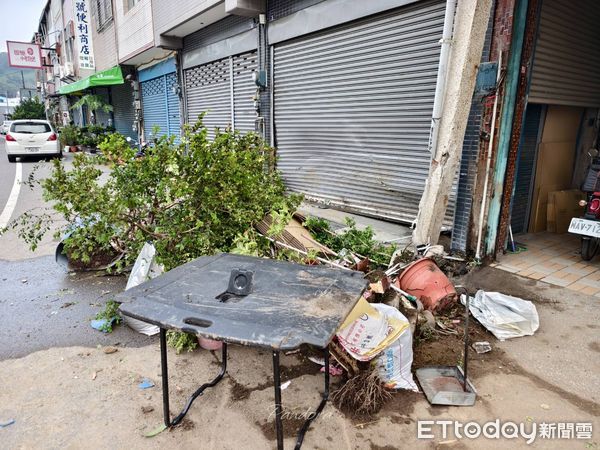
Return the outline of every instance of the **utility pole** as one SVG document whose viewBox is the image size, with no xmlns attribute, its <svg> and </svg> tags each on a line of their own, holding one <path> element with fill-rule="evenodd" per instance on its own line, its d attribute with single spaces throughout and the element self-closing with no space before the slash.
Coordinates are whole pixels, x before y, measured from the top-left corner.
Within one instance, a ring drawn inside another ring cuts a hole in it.
<svg viewBox="0 0 600 450">
<path fill-rule="evenodd" d="M 436 148 L 432 148 L 433 155 L 424 192 L 421 199 L 413 237 L 413 245 L 437 244 L 454 179 L 461 158 L 462 148 L 478 67 L 482 52 L 491 9 L 492 0 L 458 0 L 452 45 L 439 131 Z"/>
</svg>

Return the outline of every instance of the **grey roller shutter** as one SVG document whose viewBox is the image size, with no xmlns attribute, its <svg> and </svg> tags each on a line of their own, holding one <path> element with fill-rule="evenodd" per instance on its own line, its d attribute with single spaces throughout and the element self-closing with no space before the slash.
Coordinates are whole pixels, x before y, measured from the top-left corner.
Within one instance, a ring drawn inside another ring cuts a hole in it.
<svg viewBox="0 0 600 450">
<path fill-rule="evenodd" d="M 114 126 L 117 132 L 130 137 L 133 139 L 137 139 L 137 133 L 133 131 L 133 124 L 135 119 L 135 115 L 133 105 L 133 93 L 129 82 L 121 85 L 116 85 L 111 87 L 111 97 L 113 108 Z"/>
<path fill-rule="evenodd" d="M 416 216 L 430 165 L 428 143 L 445 8 L 445 1 L 422 2 L 380 15 L 276 45 L 274 52 L 274 111 L 278 164 L 288 188 L 304 193 L 310 198 L 357 212 L 400 221 L 412 221 Z M 453 217 L 453 201 L 447 210 L 447 217 Z"/>
<path fill-rule="evenodd" d="M 234 105 L 235 129 L 246 132 L 255 130 L 255 119 L 256 115 L 253 98 L 256 92 L 257 87 L 253 80 L 252 75 L 257 69 L 257 52 L 255 51 L 233 57 L 232 65 L 233 73 L 234 87 L 233 91 L 234 95 Z"/>
<path fill-rule="evenodd" d="M 100 109 L 96 111 L 96 117 L 95 117 L 97 125 L 108 126 L 111 117 L 110 113 Z M 110 104 L 109 88 L 96 88 L 94 94 L 99 95 L 106 104 Z"/>
<path fill-rule="evenodd" d="M 255 131 L 255 111 L 253 97 L 257 88 L 251 74 L 257 70 L 257 53 L 254 51 L 222 59 L 185 70 L 186 99 L 189 123 L 194 123 L 199 115 L 205 111 L 204 123 L 209 131 L 209 137 L 213 136 L 215 126 L 223 129 L 230 125 L 241 131 Z"/>
<path fill-rule="evenodd" d="M 201 113 L 207 112 L 204 118 L 204 123 L 209 132 L 209 137 L 214 137 L 214 127 L 224 129 L 231 124 L 231 93 L 230 62 L 229 57 L 183 71 L 185 79 L 188 123 L 194 124 Z"/>
<path fill-rule="evenodd" d="M 528 101 L 535 103 L 595 107 L 600 106 L 600 86 L 597 75 L 600 71 L 600 34 L 598 28 L 600 21 L 600 3 L 595 0 L 581 0 L 574 2 L 566 2 L 562 0 L 543 0 L 542 5 L 538 36 L 534 57 Z"/>
</svg>

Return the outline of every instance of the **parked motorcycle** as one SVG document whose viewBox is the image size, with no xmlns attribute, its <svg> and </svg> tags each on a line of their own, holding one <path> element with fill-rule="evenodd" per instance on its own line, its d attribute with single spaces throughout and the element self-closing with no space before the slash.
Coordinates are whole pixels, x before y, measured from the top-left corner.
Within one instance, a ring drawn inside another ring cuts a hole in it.
<svg viewBox="0 0 600 450">
<path fill-rule="evenodd" d="M 148 147 L 149 149 L 149 144 L 146 142 L 139 142 L 134 140 L 130 137 L 127 137 L 126 140 L 132 147 L 136 148 L 137 152 L 136 153 L 136 158 L 142 157 L 146 154 Z"/>
<path fill-rule="evenodd" d="M 582 189 L 587 195 L 587 200 L 580 200 L 579 205 L 586 208 L 582 218 L 572 218 L 568 231 L 571 233 L 581 235 L 581 256 L 583 260 L 588 261 L 594 257 L 599 247 L 600 241 L 600 159 L 598 149 L 592 149 L 587 152 L 591 159 L 587 176 Z"/>
</svg>

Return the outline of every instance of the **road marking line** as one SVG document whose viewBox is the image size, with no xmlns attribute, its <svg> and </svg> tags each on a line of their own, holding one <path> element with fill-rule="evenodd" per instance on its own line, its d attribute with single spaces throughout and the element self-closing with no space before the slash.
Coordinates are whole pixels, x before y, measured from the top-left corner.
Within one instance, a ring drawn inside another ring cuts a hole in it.
<svg viewBox="0 0 600 450">
<path fill-rule="evenodd" d="M 17 161 L 16 166 L 14 182 L 8 199 L 6 204 L 0 216 L 0 229 L 6 227 L 9 222 L 12 215 L 17 204 L 18 197 L 20 192 L 22 177 L 22 163 Z"/>
</svg>

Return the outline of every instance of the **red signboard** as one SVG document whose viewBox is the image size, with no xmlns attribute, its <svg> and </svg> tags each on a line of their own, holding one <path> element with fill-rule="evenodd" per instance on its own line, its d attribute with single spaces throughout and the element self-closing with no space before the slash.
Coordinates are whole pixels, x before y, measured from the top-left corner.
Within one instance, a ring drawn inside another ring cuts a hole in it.
<svg viewBox="0 0 600 450">
<path fill-rule="evenodd" d="M 42 69 L 42 61 L 40 45 L 36 44 L 23 42 L 7 41 L 8 57 L 9 66 L 19 68 Z"/>
</svg>

